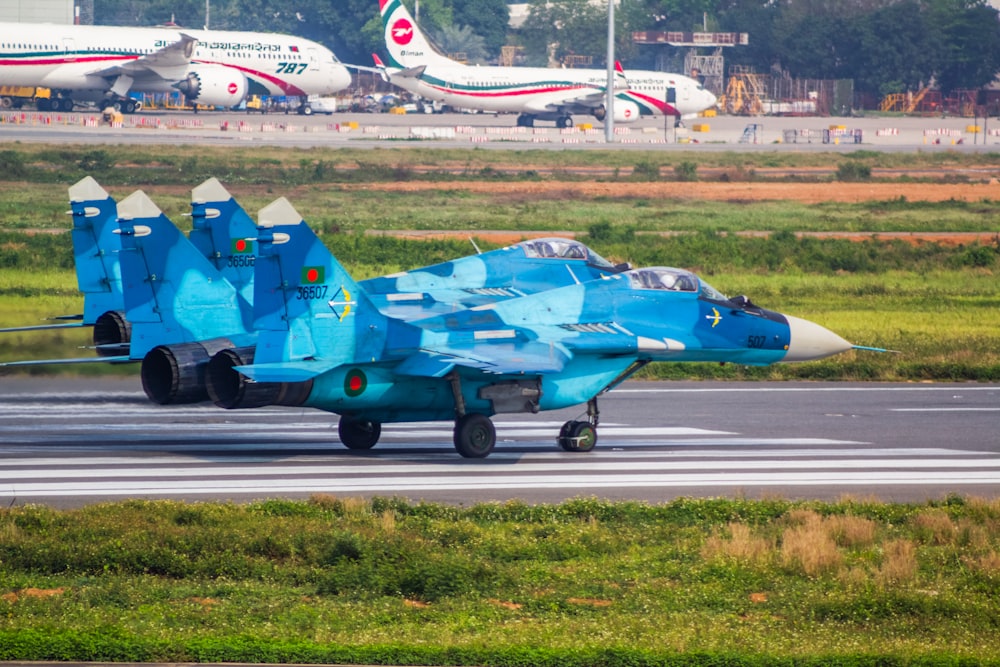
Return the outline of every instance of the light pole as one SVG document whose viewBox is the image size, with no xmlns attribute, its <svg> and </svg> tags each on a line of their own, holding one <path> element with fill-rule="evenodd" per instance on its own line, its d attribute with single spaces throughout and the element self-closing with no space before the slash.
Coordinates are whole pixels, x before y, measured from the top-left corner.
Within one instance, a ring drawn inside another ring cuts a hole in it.
<svg viewBox="0 0 1000 667">
<path fill-rule="evenodd" d="M 605 112 L 605 135 L 606 143 L 612 143 L 614 139 L 614 112 L 613 108 L 614 100 L 615 67 L 614 48 L 614 0 L 608 0 L 608 24 L 607 47 L 607 78 Z"/>
</svg>

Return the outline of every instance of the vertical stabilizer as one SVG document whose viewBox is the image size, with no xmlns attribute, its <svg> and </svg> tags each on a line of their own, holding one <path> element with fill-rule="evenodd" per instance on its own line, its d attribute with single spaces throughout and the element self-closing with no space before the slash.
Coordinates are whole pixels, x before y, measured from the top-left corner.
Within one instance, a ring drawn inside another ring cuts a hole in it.
<svg viewBox="0 0 1000 667">
<path fill-rule="evenodd" d="M 236 337 L 247 334 L 251 308 L 233 287 L 142 191 L 137 191 L 121 202 L 118 207 L 122 251 L 120 259 L 126 316 L 133 326 L 130 357 L 141 358 L 156 345 L 200 341 L 220 337 Z"/>
<path fill-rule="evenodd" d="M 83 324 L 93 325 L 104 312 L 124 310 L 118 252 L 121 246 L 116 233 L 117 207 L 114 201 L 95 179 L 88 176 L 68 188 L 73 222 L 72 239 L 76 272 L 79 290 L 84 294 Z"/>
<path fill-rule="evenodd" d="M 193 189 L 191 202 L 192 230 L 189 236 L 191 242 L 240 293 L 249 304 L 253 302 L 253 269 L 256 256 L 256 224 L 252 219 L 218 180 L 213 177 Z"/>
<path fill-rule="evenodd" d="M 458 67 L 462 65 L 442 55 L 435 50 L 420 30 L 412 16 L 400 0 L 378 0 L 384 27 L 384 38 L 390 61 L 389 66 L 399 68 L 406 68 L 422 66 L 445 66 Z"/>
<path fill-rule="evenodd" d="M 254 308 L 258 340 L 254 364 L 311 360 L 321 361 L 328 367 L 365 360 L 369 361 L 380 352 L 384 320 L 359 286 L 308 226 L 287 200 L 280 198 L 260 211 L 258 233 L 259 254 L 256 266 Z"/>
</svg>

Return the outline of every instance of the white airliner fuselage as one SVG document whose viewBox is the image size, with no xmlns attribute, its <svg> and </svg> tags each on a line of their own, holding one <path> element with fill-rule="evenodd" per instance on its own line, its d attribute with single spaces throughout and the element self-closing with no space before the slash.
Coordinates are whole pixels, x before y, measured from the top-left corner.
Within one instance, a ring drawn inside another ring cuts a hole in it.
<svg viewBox="0 0 1000 667">
<path fill-rule="evenodd" d="M 572 126 L 572 113 L 585 113 L 604 120 L 606 103 L 607 71 L 591 69 L 560 69 L 527 67 L 467 66 L 444 57 L 432 48 L 400 0 L 379 0 L 390 64 L 382 67 L 390 82 L 417 95 L 457 107 L 487 111 L 519 113 L 518 125 L 531 126 L 536 119 L 556 121 L 559 127 Z M 635 122 L 642 116 L 672 115 L 678 118 L 689 117 L 714 106 L 717 100 L 700 82 L 679 74 L 650 71 L 633 71 L 626 74 L 619 70 L 614 83 L 615 98 L 613 106 L 615 122 Z"/>
<path fill-rule="evenodd" d="M 127 112 L 136 110 L 130 92 L 155 93 L 181 91 L 190 102 L 212 106 L 236 107 L 250 95 L 308 96 L 334 93 L 350 86 L 350 74 L 329 49 L 313 41 L 290 35 L 251 32 L 42 24 L 0 23 L 0 84 L 51 88 L 51 109 L 71 110 L 74 100 L 96 101 L 103 107 L 112 104 Z"/>
</svg>

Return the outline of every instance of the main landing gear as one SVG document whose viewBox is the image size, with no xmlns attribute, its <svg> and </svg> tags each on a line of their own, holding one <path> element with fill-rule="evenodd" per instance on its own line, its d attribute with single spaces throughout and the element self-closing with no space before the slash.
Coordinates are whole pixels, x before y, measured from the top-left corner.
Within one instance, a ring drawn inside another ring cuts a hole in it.
<svg viewBox="0 0 1000 667">
<path fill-rule="evenodd" d="M 555 120 L 556 127 L 560 129 L 570 128 L 574 127 L 574 122 L 571 115 L 565 114 L 563 115 L 554 117 L 550 116 L 546 117 L 541 117 L 542 120 Z M 534 121 L 539 118 L 533 114 L 521 114 L 517 117 L 516 124 L 519 127 L 534 127 Z"/>
<path fill-rule="evenodd" d="M 338 434 L 341 441 L 347 448 L 354 450 L 365 450 L 370 449 L 378 442 L 381 432 L 381 424 L 378 422 L 343 416 L 338 425 Z"/>
<path fill-rule="evenodd" d="M 461 379 L 455 371 L 447 375 L 455 403 L 455 423 L 452 441 L 457 452 L 464 458 L 486 458 L 493 450 L 496 443 L 496 432 L 494 424 L 486 414 L 466 411 L 466 405 L 461 389 Z M 587 402 L 587 420 L 568 420 L 561 428 L 557 442 L 565 452 L 588 452 L 594 449 L 597 441 L 597 427 L 600 420 L 596 396 Z M 338 425 L 338 434 L 342 443 L 350 450 L 368 450 L 376 445 L 381 435 L 381 423 L 354 416 L 342 415 Z"/>
</svg>

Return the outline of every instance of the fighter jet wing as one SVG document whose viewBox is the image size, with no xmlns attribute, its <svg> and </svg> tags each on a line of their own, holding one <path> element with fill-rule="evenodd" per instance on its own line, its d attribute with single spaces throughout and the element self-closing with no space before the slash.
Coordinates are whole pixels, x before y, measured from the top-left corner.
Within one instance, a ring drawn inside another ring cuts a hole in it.
<svg viewBox="0 0 1000 667">
<path fill-rule="evenodd" d="M 61 323 L 55 323 L 36 325 L 23 326 L 0 329 L 0 333 L 22 332 L 33 331 L 61 329 L 79 328 L 90 327 L 90 325 L 85 325 L 81 322 L 65 322 Z"/>
<path fill-rule="evenodd" d="M 257 382 L 304 382 L 312 379 L 323 373 L 335 368 L 340 364 L 336 362 L 326 362 L 314 359 L 309 359 L 298 361 L 278 362 L 258 364 L 235 366 L 235 370 Z"/>
<path fill-rule="evenodd" d="M 545 343 L 534 340 L 525 341 L 521 340 L 509 341 L 504 340 L 500 342 L 487 342 L 453 343 L 424 349 L 406 359 L 394 369 L 397 374 L 413 376 L 440 377 L 445 375 L 455 366 L 471 368 L 489 373 L 506 374 L 549 374 L 561 372 L 572 355 L 561 345 L 554 343 Z"/>
<path fill-rule="evenodd" d="M 59 365 L 66 364 L 95 363 L 130 363 L 139 361 L 141 360 L 131 358 L 127 355 L 121 356 L 89 357 L 41 360 L 29 360 L 5 362 L 0 362 L 0 368 L 24 366 Z"/>
</svg>

